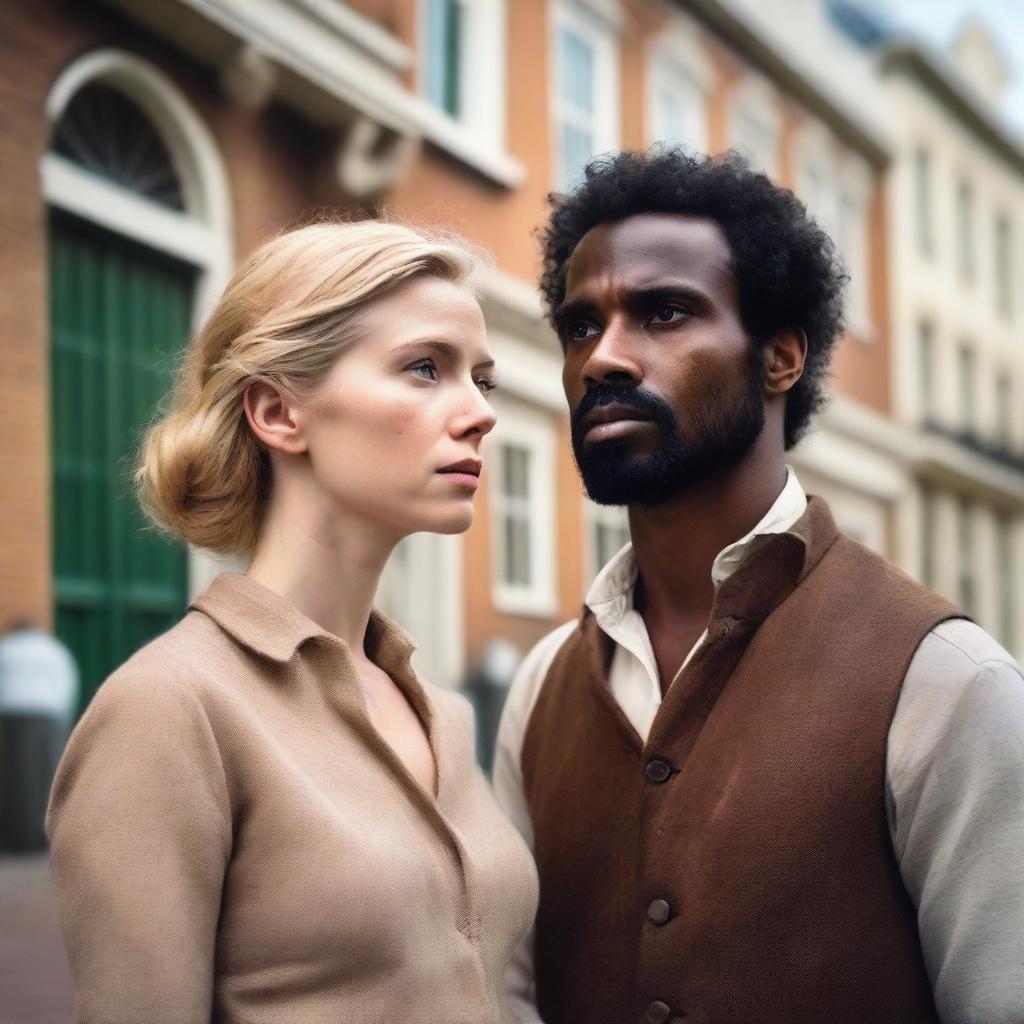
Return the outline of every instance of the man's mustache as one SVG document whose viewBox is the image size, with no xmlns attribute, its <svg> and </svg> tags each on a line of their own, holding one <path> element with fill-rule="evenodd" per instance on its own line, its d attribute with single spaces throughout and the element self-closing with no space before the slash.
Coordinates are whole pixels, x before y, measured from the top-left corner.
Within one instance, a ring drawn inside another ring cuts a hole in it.
<svg viewBox="0 0 1024 1024">
<path fill-rule="evenodd" d="M 571 429 L 573 444 L 581 443 L 584 431 L 581 425 L 584 417 L 594 409 L 614 404 L 638 411 L 658 425 L 674 431 L 676 425 L 676 417 L 671 407 L 665 400 L 642 388 L 617 385 L 605 385 L 587 391 L 571 415 Z"/>
</svg>

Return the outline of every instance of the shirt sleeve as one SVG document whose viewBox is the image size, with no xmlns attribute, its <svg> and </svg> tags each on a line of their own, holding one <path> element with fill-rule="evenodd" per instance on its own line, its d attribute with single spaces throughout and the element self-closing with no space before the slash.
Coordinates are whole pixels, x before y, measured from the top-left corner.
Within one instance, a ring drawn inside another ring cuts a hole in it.
<svg viewBox="0 0 1024 1024">
<path fill-rule="evenodd" d="M 187 687 L 131 675 L 114 675 L 100 690 L 70 739 L 53 785 L 47 819 L 58 904 L 74 982 L 77 1024 L 194 1024 L 211 1019 L 216 933 L 224 874 L 231 850 L 231 811 L 218 747 L 200 699 Z"/>
<path fill-rule="evenodd" d="M 887 772 L 890 833 L 904 883 L 915 906 L 924 957 L 942 1024 L 1022 1024 L 1024 1015 L 1024 678 L 1010 656 L 979 627 L 964 620 L 942 624 L 924 640 L 910 665 L 889 735 Z"/>
<path fill-rule="evenodd" d="M 533 847 L 533 830 L 524 788 L 521 763 L 521 753 L 529 719 L 551 664 L 557 652 L 578 624 L 573 620 L 549 634 L 536 645 L 523 661 L 509 689 L 497 735 L 493 771 L 493 784 L 497 800 L 506 815 L 522 835 L 532 853 Z M 512 1024 L 540 1024 L 541 1019 L 536 1006 L 533 955 L 534 932 L 532 928 L 512 959 L 506 971 L 506 986 L 513 1013 Z"/>
</svg>

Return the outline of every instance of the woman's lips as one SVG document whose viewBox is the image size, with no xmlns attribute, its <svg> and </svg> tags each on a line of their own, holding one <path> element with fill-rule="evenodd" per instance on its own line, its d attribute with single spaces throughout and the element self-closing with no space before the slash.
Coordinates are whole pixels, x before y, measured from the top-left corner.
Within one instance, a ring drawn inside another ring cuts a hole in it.
<svg viewBox="0 0 1024 1024">
<path fill-rule="evenodd" d="M 471 473 L 459 471 L 439 471 L 439 475 L 455 485 L 475 490 L 479 487 L 479 477 Z"/>
</svg>

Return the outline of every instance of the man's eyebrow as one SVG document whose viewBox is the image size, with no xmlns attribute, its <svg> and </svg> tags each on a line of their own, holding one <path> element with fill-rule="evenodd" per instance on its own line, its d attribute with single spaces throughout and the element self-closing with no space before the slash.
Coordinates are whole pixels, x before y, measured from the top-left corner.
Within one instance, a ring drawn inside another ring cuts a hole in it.
<svg viewBox="0 0 1024 1024">
<path fill-rule="evenodd" d="M 642 307 L 658 301 L 681 300 L 704 306 L 709 304 L 710 300 L 706 293 L 695 286 L 676 281 L 661 281 L 630 288 L 621 288 L 618 292 L 620 298 L 628 308 Z M 562 302 L 552 313 L 552 320 L 559 329 L 575 318 L 581 318 L 594 313 L 597 308 L 596 303 L 586 297 Z"/>
<path fill-rule="evenodd" d="M 568 301 L 564 301 L 552 312 L 552 320 L 559 329 L 573 319 L 594 313 L 596 307 L 595 303 L 586 299 L 579 299 Z"/>
<path fill-rule="evenodd" d="M 443 357 L 451 361 L 456 361 L 461 357 L 464 350 L 462 346 L 440 339 L 431 337 L 410 341 L 396 347 L 395 352 L 403 352 L 409 350 L 426 348 L 434 351 Z M 495 364 L 495 360 L 491 357 L 474 364 L 473 369 L 481 369 L 492 368 Z"/>
</svg>

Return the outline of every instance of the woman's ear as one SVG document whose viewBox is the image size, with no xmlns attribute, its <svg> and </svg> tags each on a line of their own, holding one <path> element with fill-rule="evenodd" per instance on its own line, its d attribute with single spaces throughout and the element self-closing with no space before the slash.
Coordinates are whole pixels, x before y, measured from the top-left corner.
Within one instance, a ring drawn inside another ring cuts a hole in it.
<svg viewBox="0 0 1024 1024">
<path fill-rule="evenodd" d="M 800 329 L 793 328 L 780 331 L 765 344 L 763 351 L 764 383 L 765 392 L 768 396 L 783 394 L 791 390 L 803 374 L 807 351 L 807 341 L 805 333 Z"/>
<path fill-rule="evenodd" d="M 256 438 L 266 447 L 291 454 L 303 453 L 308 449 L 301 426 L 297 419 L 295 406 L 274 386 L 266 382 L 258 381 L 248 385 L 244 391 L 243 404 L 248 422 Z"/>
</svg>

